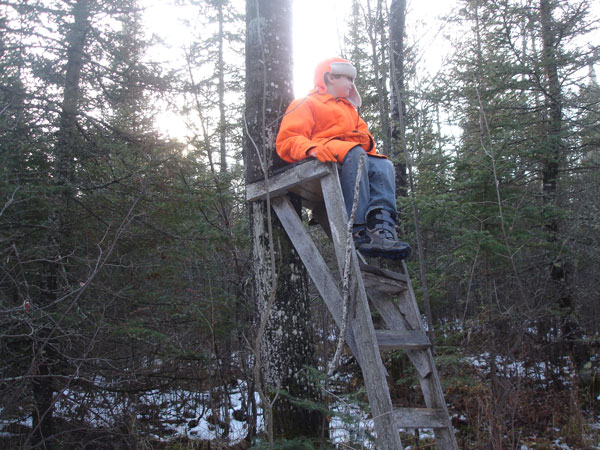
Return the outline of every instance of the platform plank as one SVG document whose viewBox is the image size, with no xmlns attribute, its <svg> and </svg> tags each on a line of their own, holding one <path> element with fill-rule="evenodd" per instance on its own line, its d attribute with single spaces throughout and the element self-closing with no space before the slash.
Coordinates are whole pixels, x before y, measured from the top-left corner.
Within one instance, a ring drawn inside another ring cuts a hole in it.
<svg viewBox="0 0 600 450">
<path fill-rule="evenodd" d="M 311 181 L 322 177 L 330 173 L 332 163 L 323 164 L 317 160 L 309 160 L 311 161 L 291 167 L 287 170 L 276 174 L 269 178 L 269 187 L 270 197 L 273 198 L 283 195 L 293 190 L 297 187 L 310 193 L 308 200 L 314 201 L 316 196 L 315 191 L 311 189 L 312 185 Z M 248 202 L 266 199 L 267 193 L 266 182 L 262 180 L 246 186 L 246 198 Z"/>
</svg>

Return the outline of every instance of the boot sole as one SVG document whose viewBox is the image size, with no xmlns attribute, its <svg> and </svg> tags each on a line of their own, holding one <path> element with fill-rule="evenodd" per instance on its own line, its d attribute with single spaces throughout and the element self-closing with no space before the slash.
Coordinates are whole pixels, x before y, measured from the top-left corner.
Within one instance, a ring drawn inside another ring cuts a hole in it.
<svg viewBox="0 0 600 450">
<path fill-rule="evenodd" d="M 400 260 L 407 259 L 411 253 L 411 249 L 387 250 L 378 249 L 361 247 L 357 250 L 363 254 L 363 255 L 371 257 L 380 257 L 388 259 L 396 260 Z"/>
</svg>

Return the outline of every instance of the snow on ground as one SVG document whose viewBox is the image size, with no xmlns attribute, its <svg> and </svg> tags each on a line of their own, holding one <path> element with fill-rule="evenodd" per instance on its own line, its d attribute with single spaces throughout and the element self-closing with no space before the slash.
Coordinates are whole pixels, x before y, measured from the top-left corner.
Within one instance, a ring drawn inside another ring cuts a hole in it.
<svg viewBox="0 0 600 450">
<path fill-rule="evenodd" d="M 539 362 L 535 363 L 512 360 L 506 357 L 496 354 L 495 361 L 499 374 L 514 378 L 525 378 L 537 381 L 541 384 L 546 385 L 547 381 L 546 377 L 550 373 L 558 376 L 562 376 L 565 382 L 568 382 L 570 378 L 569 369 L 569 361 L 565 356 L 563 367 L 555 366 L 548 367 L 545 362 Z M 489 374 L 490 370 L 489 364 L 490 360 L 490 355 L 487 351 L 477 356 L 466 357 L 465 359 L 469 364 L 478 369 L 485 374 Z"/>
<path fill-rule="evenodd" d="M 201 392 L 182 389 L 161 390 L 157 389 L 137 395 L 126 394 L 112 391 L 109 384 L 97 379 L 97 386 L 107 386 L 106 390 L 89 392 L 67 389 L 60 393 L 56 406 L 56 416 L 80 421 L 94 427 L 112 428 L 137 422 L 154 437 L 166 440 L 184 436 L 190 439 L 227 441 L 233 445 L 246 437 L 248 426 L 241 413 L 248 402 L 248 385 L 240 379 L 232 385 L 214 390 Z M 372 436 L 374 431 L 373 421 L 366 412 L 366 408 L 351 397 L 334 397 L 331 404 L 330 434 L 334 443 L 355 443 L 366 449 L 374 448 Z M 568 361 L 561 367 L 548 367 L 543 363 L 527 363 L 496 356 L 495 361 L 499 373 L 511 377 L 521 377 L 535 380 L 546 385 L 548 374 L 559 375 L 565 381 L 569 380 Z M 477 356 L 466 357 L 464 361 L 484 373 L 489 373 L 490 353 L 484 353 Z M 31 428 L 32 418 L 24 413 L 11 421 L 0 421 L 0 437 L 8 436 L 4 428 L 11 423 Z M 330 381 L 330 386 L 336 386 L 336 390 L 343 390 L 351 380 L 351 374 L 337 372 Z M 600 436 L 600 415 L 589 424 L 590 436 Z M 555 448 L 571 450 L 560 438 L 554 442 Z M 264 429 L 262 412 L 258 407 L 258 429 Z M 432 430 L 419 430 L 421 438 L 433 437 Z M 256 405 L 260 405 L 260 398 L 255 394 Z M 525 444 L 519 450 L 530 450 Z M 599 442 L 593 448 L 600 450 Z"/>
<path fill-rule="evenodd" d="M 156 389 L 134 397 L 112 392 L 80 392 L 73 389 L 66 389 L 62 391 L 56 406 L 55 416 L 75 419 L 93 426 L 110 428 L 134 421 L 146 423 L 151 432 L 152 437 L 168 440 L 181 436 L 198 440 L 212 440 L 217 439 L 234 444 L 244 439 L 247 433 L 247 423 L 236 418 L 247 400 L 247 384 L 239 379 L 235 386 L 230 389 L 228 394 L 229 404 L 226 419 L 223 406 L 216 413 L 208 406 L 214 403 L 209 392 L 195 392 L 179 389 L 166 391 Z M 331 435 L 334 442 L 360 442 L 364 449 L 372 448 L 373 420 L 352 400 L 339 399 L 331 405 L 333 416 L 330 422 Z M 24 414 L 19 419 L 0 421 L 0 436 L 7 437 L 11 435 L 3 431 L 7 425 L 16 424 L 32 427 L 32 419 Z M 264 429 L 262 410 L 258 407 L 258 429 Z M 255 393 L 256 404 L 260 406 L 260 397 Z M 221 403 L 224 395 L 220 395 Z"/>
<path fill-rule="evenodd" d="M 85 393 L 72 390 L 64 390 L 56 408 L 56 416 L 78 419 L 95 427 L 115 427 L 133 418 L 138 421 L 155 424 L 152 428 L 152 437 L 167 440 L 182 436 L 195 440 L 212 440 L 217 439 L 234 444 L 244 439 L 247 433 L 247 425 L 245 421 L 237 420 L 233 411 L 240 411 L 247 396 L 247 387 L 244 381 L 239 380 L 229 393 L 229 428 L 227 434 L 225 428 L 226 419 L 222 416 L 216 425 L 212 419 L 213 411 L 209 406 L 211 402 L 211 392 L 193 392 L 181 389 L 168 391 L 154 390 L 141 394 L 135 398 L 124 398 L 123 394 L 109 393 Z M 374 449 L 373 437 L 374 429 L 373 421 L 361 406 L 353 398 L 337 397 L 331 405 L 330 435 L 334 443 L 357 443 L 364 449 Z M 10 436 L 1 430 L 11 423 L 17 423 L 31 428 L 31 417 L 22 417 L 17 420 L 0 422 L 0 436 Z M 258 429 L 264 429 L 262 410 L 258 408 Z M 260 398 L 255 394 L 256 403 L 260 406 Z M 421 436 L 428 436 L 427 432 L 422 430 Z M 223 414 L 223 408 L 219 408 L 220 414 Z M 134 417 L 130 415 L 135 411 Z"/>
<path fill-rule="evenodd" d="M 372 448 L 372 444 L 369 438 L 374 432 L 374 424 L 372 419 L 368 419 L 368 417 L 358 405 L 341 400 L 330 407 L 334 414 L 330 421 L 330 436 L 333 442 L 353 442 L 362 443 L 364 448 Z"/>
<path fill-rule="evenodd" d="M 210 392 L 195 392 L 179 389 L 166 391 L 156 389 L 133 397 L 118 393 L 96 392 L 81 392 L 71 389 L 64 389 L 56 405 L 55 416 L 78 420 L 91 426 L 112 428 L 137 421 L 147 423 L 153 437 L 176 436 L 185 436 L 191 439 L 225 439 L 232 443 L 241 441 L 247 435 L 247 425 L 245 421 L 237 420 L 234 411 L 239 411 L 246 396 L 247 388 L 244 382 L 238 381 L 235 388 L 231 388 L 229 395 L 228 417 L 224 417 L 223 408 L 218 408 L 218 412 L 214 412 L 209 405 L 214 404 Z M 0 421 L 0 432 L 11 423 L 32 427 L 31 417 L 24 416 L 11 420 Z M 263 428 L 262 415 L 258 415 L 258 428 Z M 256 403 L 261 403 L 256 393 Z"/>
</svg>

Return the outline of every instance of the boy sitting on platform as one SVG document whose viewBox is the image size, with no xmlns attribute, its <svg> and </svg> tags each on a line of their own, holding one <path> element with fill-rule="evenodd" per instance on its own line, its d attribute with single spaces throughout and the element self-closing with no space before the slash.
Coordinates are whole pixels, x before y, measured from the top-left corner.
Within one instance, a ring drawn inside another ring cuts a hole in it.
<svg viewBox="0 0 600 450">
<path fill-rule="evenodd" d="M 293 101 L 284 115 L 276 143 L 277 152 L 283 160 L 293 163 L 312 156 L 323 162 L 341 162 L 340 182 L 349 218 L 352 209 L 354 188 L 361 154 L 367 153 L 358 193 L 358 202 L 353 233 L 355 248 L 365 255 L 397 259 L 407 258 L 411 251 L 409 244 L 397 240 L 395 225 L 397 214 L 395 195 L 395 172 L 393 164 L 384 156 L 376 152 L 374 141 L 364 120 L 360 118 L 356 109 L 362 102 L 354 84 L 357 69 L 348 61 L 339 57 L 323 61 L 316 67 L 314 82 L 315 88 L 307 97 Z"/>
</svg>

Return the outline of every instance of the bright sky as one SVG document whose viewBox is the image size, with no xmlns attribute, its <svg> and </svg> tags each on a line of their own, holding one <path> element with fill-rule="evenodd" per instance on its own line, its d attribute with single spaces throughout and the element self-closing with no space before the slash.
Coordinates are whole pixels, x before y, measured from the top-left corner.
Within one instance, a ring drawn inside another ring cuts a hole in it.
<svg viewBox="0 0 600 450">
<path fill-rule="evenodd" d="M 343 44 L 343 36 L 351 10 L 351 0 L 294 0 L 293 5 L 294 84 L 295 96 L 299 97 L 305 95 L 312 89 L 313 71 L 318 62 L 324 59 L 340 55 Z M 153 49 L 153 57 L 158 58 L 165 64 L 174 63 L 184 57 L 181 48 L 189 43 L 190 31 L 182 25 L 182 21 L 187 20 L 193 23 L 196 13 L 193 8 L 180 6 L 175 7 L 162 0 L 144 0 L 147 9 L 143 20 L 149 32 L 153 33 L 163 40 L 164 45 Z M 417 0 L 408 0 L 408 17 L 407 26 L 419 31 L 420 47 L 426 47 L 434 56 L 427 59 L 439 67 L 443 58 L 444 47 L 434 43 L 439 27 L 438 16 L 448 11 L 455 2 L 447 0 L 431 0 L 424 2 Z M 186 133 L 182 119 L 174 112 L 166 111 L 159 116 L 160 127 L 172 137 L 182 136 Z M 239 10 L 243 11 L 244 1 L 240 0 Z M 436 15 L 430 14 L 431 10 L 436 11 Z M 374 6 L 378 0 L 371 0 Z M 427 17 L 426 23 L 421 22 Z"/>
<path fill-rule="evenodd" d="M 313 71 L 319 61 L 335 56 L 339 56 L 343 45 L 343 36 L 351 11 L 351 0 L 295 0 L 293 14 L 294 70 L 295 96 L 302 96 L 312 89 Z M 451 11 L 456 2 L 447 0 L 430 0 L 426 2 L 417 0 L 407 0 L 407 26 L 409 36 L 415 36 L 418 32 L 419 46 L 424 53 L 423 65 L 427 65 L 429 72 L 436 72 L 439 68 L 445 55 L 450 49 L 441 39 L 439 18 Z M 374 8 L 378 0 L 372 0 L 371 4 Z"/>
<path fill-rule="evenodd" d="M 296 97 L 304 96 L 313 88 L 313 71 L 319 61 L 340 55 L 343 42 L 343 38 L 346 22 L 348 18 L 351 4 L 349 0 L 299 0 L 294 1 L 293 18 L 294 73 L 294 88 Z"/>
<path fill-rule="evenodd" d="M 351 10 L 351 0 L 294 0 L 293 16 L 294 74 L 296 96 L 304 96 L 312 87 L 313 70 L 318 62 L 327 58 L 340 55 L 343 44 L 343 36 Z M 425 2 L 417 0 L 408 0 L 407 26 L 411 37 L 418 33 L 419 47 L 425 52 L 427 63 L 435 72 L 449 48 L 440 45 L 439 33 L 440 25 L 439 17 L 449 12 L 457 2 L 446 0 L 429 0 Z M 161 0 L 144 0 L 146 5 L 145 22 L 148 30 L 161 38 L 170 49 L 161 51 L 158 56 L 166 61 L 181 57 L 180 48 L 189 43 L 189 32 L 182 25 L 181 20 L 190 20 L 193 24 L 194 8 L 180 6 L 174 7 Z M 243 1 L 240 0 L 239 10 L 243 10 Z M 377 0 L 371 0 L 374 6 Z"/>
<path fill-rule="evenodd" d="M 318 62 L 327 58 L 340 55 L 343 42 L 343 35 L 351 10 L 351 0 L 295 0 L 293 3 L 294 87 L 296 97 L 305 96 L 312 89 L 313 70 Z M 410 42 L 416 42 L 419 50 L 419 72 L 433 74 L 438 72 L 450 50 L 450 44 L 444 37 L 443 22 L 440 18 L 451 12 L 459 2 L 455 0 L 407 0 L 407 32 Z M 182 20 L 188 20 L 192 25 L 197 14 L 192 7 L 174 6 L 163 0 L 142 0 L 148 8 L 145 14 L 145 22 L 148 30 L 163 39 L 169 48 L 157 49 L 155 55 L 166 63 L 183 58 L 181 48 L 189 43 L 190 30 L 182 25 Z M 184 129 L 181 118 L 171 112 L 165 112 L 160 119 L 162 128 L 174 137 L 183 135 Z M 600 14 L 600 2 L 591 2 L 597 18 Z M 240 5 L 238 9 L 243 12 L 244 8 L 244 0 L 238 0 Z M 596 32 L 596 41 L 600 40 L 600 33 Z M 371 0 L 373 8 L 378 0 Z"/>
</svg>

